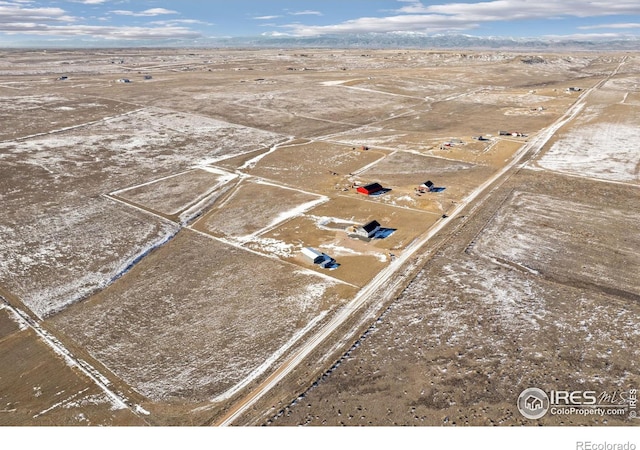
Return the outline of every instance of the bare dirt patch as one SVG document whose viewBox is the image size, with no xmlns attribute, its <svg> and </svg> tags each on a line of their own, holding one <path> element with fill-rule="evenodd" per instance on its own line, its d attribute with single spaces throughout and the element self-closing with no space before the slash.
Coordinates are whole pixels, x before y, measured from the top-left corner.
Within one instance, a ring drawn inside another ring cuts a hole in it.
<svg viewBox="0 0 640 450">
<path fill-rule="evenodd" d="M 387 157 L 378 164 L 365 171 L 359 173 L 357 179 L 361 182 L 380 182 L 385 187 L 393 190 L 375 200 L 392 205 L 420 209 L 435 212 L 446 212 L 456 202 L 460 201 L 487 178 L 493 170 L 489 167 L 452 159 L 436 158 L 408 152 L 397 152 Z M 432 181 L 443 192 L 416 193 L 416 188 L 428 181 Z M 467 159 L 473 159 L 467 154 Z"/>
<path fill-rule="evenodd" d="M 262 240 L 247 245 L 260 251 L 263 240 L 280 243 L 289 249 L 286 255 L 302 266 L 323 273 L 328 273 L 333 277 L 362 287 L 370 280 L 395 257 L 438 220 L 439 216 L 426 212 L 390 206 L 366 199 L 352 191 L 349 196 L 339 196 L 262 235 Z M 368 242 L 349 236 L 354 233 L 352 227 L 363 225 L 373 220 L 378 221 L 383 227 L 394 231 L 383 239 L 373 239 Z M 330 272 L 313 265 L 311 261 L 300 253 L 300 249 L 309 246 L 326 253 L 336 259 L 340 267 Z"/>
</svg>

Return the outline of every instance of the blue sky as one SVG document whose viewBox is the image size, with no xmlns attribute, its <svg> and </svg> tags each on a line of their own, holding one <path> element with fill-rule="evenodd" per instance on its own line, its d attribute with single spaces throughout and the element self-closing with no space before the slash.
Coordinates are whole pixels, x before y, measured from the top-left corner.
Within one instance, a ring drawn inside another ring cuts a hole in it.
<svg viewBox="0 0 640 450">
<path fill-rule="evenodd" d="M 48 44 L 97 43 L 119 45 L 123 43 L 160 42 L 170 39 L 195 42 L 207 38 L 253 36 L 319 36 L 327 34 L 382 32 L 410 32 L 430 34 L 448 33 L 481 36 L 524 37 L 610 38 L 640 35 L 640 0 L 460 0 L 456 2 L 416 0 L 175 0 L 0 0 L 0 46 L 24 42 Z"/>
</svg>

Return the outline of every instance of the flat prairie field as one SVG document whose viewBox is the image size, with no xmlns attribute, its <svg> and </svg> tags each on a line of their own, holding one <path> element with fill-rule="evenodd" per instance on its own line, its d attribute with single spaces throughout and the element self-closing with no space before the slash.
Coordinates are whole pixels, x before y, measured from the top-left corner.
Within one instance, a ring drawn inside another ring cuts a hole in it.
<svg viewBox="0 0 640 450">
<path fill-rule="evenodd" d="M 518 395 L 526 388 L 624 393 L 639 385 L 638 324 L 640 226 L 638 133 L 640 56 L 633 53 L 383 50 L 106 49 L 102 50 L 0 51 L 0 327 L 0 425 L 565 425 L 629 425 L 630 415 L 588 417 L 551 414 L 534 421 L 517 412 Z M 378 183 L 383 190 L 364 196 L 357 188 Z"/>
<path fill-rule="evenodd" d="M 53 317 L 51 322 L 83 346 L 138 392 L 153 401 L 186 400 L 200 402 L 226 396 L 227 392 L 246 378 L 259 376 L 262 364 L 293 345 L 328 313 L 340 305 L 355 289 L 320 277 L 311 272 L 228 245 L 193 231 L 185 230 L 168 243 L 147 257 L 116 283 L 90 299 Z"/>
</svg>

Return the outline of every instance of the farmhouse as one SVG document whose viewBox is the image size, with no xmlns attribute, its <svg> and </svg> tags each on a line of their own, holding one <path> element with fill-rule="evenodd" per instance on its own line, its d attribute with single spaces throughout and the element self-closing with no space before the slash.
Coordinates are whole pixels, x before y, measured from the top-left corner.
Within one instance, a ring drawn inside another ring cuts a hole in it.
<svg viewBox="0 0 640 450">
<path fill-rule="evenodd" d="M 420 184 L 420 188 L 430 191 L 434 188 L 434 183 L 431 181 L 427 181 L 421 185 Z"/>
<path fill-rule="evenodd" d="M 362 194 L 365 195 L 370 195 L 374 194 L 383 190 L 383 187 L 378 183 L 372 183 L 367 185 L 358 187 L 357 192 Z"/>
<path fill-rule="evenodd" d="M 380 223 L 374 220 L 366 224 L 355 229 L 355 235 L 366 238 L 372 238 L 381 228 Z"/>
</svg>

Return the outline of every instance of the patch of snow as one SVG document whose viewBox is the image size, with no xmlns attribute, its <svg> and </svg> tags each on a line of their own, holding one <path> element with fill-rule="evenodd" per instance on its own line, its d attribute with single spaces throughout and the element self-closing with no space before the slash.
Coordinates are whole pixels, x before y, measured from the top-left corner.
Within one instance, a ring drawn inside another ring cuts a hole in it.
<svg viewBox="0 0 640 450">
<path fill-rule="evenodd" d="M 151 414 L 141 406 L 136 404 L 134 408 L 135 412 L 136 412 L 140 414 L 147 415 L 147 416 Z"/>
<path fill-rule="evenodd" d="M 291 257 L 294 252 L 295 246 L 279 240 L 270 238 L 265 238 L 257 237 L 253 236 L 248 239 L 247 243 L 252 242 L 250 243 L 255 244 L 263 251 L 270 254 L 275 255 L 281 258 L 287 258 Z"/>
<path fill-rule="evenodd" d="M 361 255 L 361 253 L 349 248 L 344 247 L 333 244 L 323 244 L 320 248 L 324 249 L 334 255 Z"/>
<path fill-rule="evenodd" d="M 281 145 L 277 144 L 273 146 L 268 151 L 257 156 L 245 162 L 240 168 L 241 170 L 244 169 L 250 169 L 255 167 L 258 162 L 268 155 L 276 151 L 280 146 Z"/>
<path fill-rule="evenodd" d="M 329 230 L 335 230 L 335 227 L 329 227 L 328 224 L 334 224 L 346 227 L 354 225 L 356 219 L 350 220 L 345 220 L 341 218 L 325 216 L 308 215 L 306 216 L 314 221 L 316 226 L 320 229 Z"/>
<path fill-rule="evenodd" d="M 416 203 L 415 199 L 412 197 L 408 195 L 406 195 L 396 198 L 396 202 L 397 201 L 412 203 Z"/>
</svg>

